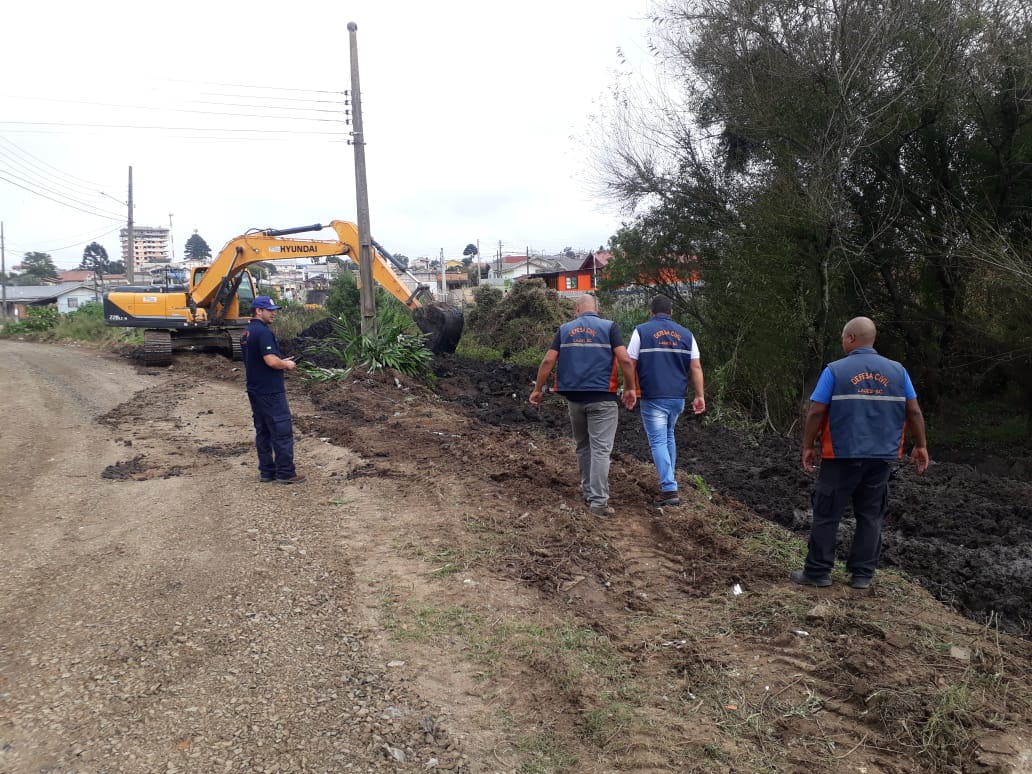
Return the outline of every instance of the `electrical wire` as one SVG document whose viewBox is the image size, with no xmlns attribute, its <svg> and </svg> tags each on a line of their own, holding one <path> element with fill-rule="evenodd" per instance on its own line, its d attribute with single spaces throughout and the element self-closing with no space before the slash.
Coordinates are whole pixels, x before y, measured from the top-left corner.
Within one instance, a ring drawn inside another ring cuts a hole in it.
<svg viewBox="0 0 1032 774">
<path fill-rule="evenodd" d="M 15 158 L 21 162 L 19 166 L 25 166 L 39 170 L 41 174 L 54 178 L 64 185 L 69 185 L 75 188 L 79 188 L 90 195 L 94 195 L 106 187 L 75 176 L 63 171 L 34 155 L 7 138 L 0 135 L 0 140 L 10 146 L 14 151 Z M 0 153 L 11 156 L 11 151 L 0 147 Z M 45 168 L 52 170 L 58 174 L 48 173 Z M 66 182 L 59 179 L 65 178 Z"/>
<path fill-rule="evenodd" d="M 278 91 L 285 91 L 297 93 L 300 92 L 320 94 L 338 94 L 342 95 L 346 93 L 336 90 L 305 89 L 294 87 L 284 87 L 255 85 L 231 83 L 188 80 L 182 79 L 158 79 L 162 81 L 173 83 L 184 83 L 193 85 L 214 86 L 232 88 L 262 89 Z"/>
<path fill-rule="evenodd" d="M 45 245 L 36 246 L 43 248 L 42 252 L 47 252 L 51 251 L 56 252 L 63 250 L 71 249 L 75 247 L 84 246 L 97 241 L 102 238 L 118 231 L 123 227 L 119 225 L 105 232 L 62 247 L 48 247 Z M 13 243 L 11 246 L 14 250 L 21 252 L 27 252 L 27 250 Z"/>
<path fill-rule="evenodd" d="M 331 137 L 345 137 L 348 133 L 313 130 L 267 129 L 242 128 L 202 127 L 147 126 L 123 124 L 84 123 L 72 122 L 21 121 L 0 121 L 0 125 L 23 126 L 49 126 L 95 128 L 127 130 L 151 130 L 192 132 L 199 131 L 207 131 L 253 133 L 307 135 L 321 135 Z"/>
<path fill-rule="evenodd" d="M 141 105 L 43 97 L 30 97 L 11 95 L 2 95 L 10 99 L 19 99 L 66 104 L 82 105 L 94 107 L 115 108 L 131 110 L 147 110 L 174 113 L 183 113 L 241 118 L 253 118 L 282 121 L 284 120 L 339 123 L 342 119 L 302 116 L 286 116 L 190 109 L 157 105 Z M 209 104 L 227 107 L 255 107 L 267 109 L 299 110 L 291 107 L 268 105 L 240 105 L 233 103 L 194 101 L 198 104 Z M 327 113 L 342 112 L 313 108 L 305 108 L 310 112 L 323 112 Z"/>
<path fill-rule="evenodd" d="M 103 216 L 116 217 L 114 213 L 109 212 L 98 205 L 89 202 L 65 192 L 55 189 L 43 182 L 26 178 L 20 171 L 0 167 L 0 172 L 11 177 L 5 179 L 13 183 L 19 181 L 35 188 L 27 190 L 44 191 L 67 200 L 78 206 L 94 210 L 96 214 Z"/>
<path fill-rule="evenodd" d="M 0 175 L 0 179 L 5 181 L 32 194 L 36 195 L 58 204 L 84 213 L 93 216 L 113 220 L 122 220 L 122 216 L 117 216 L 103 213 L 91 212 L 85 209 L 58 200 L 27 187 Z"/>
</svg>

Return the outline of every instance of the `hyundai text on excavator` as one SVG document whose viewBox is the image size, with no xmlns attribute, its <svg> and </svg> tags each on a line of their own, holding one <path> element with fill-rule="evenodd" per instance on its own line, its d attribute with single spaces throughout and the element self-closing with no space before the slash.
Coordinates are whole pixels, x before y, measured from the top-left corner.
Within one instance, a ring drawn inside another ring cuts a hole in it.
<svg viewBox="0 0 1032 774">
<path fill-rule="evenodd" d="M 257 262 L 348 255 L 357 263 L 359 259 L 359 239 L 357 226 L 350 222 L 333 220 L 325 227 L 321 224 L 284 229 L 255 230 L 229 241 L 210 265 L 192 268 L 188 285 L 119 287 L 105 294 L 103 303 L 105 322 L 107 326 L 143 328 L 144 332 L 144 363 L 157 366 L 172 364 L 172 353 L 178 349 L 206 349 L 219 351 L 234 359 L 240 359 L 239 335 L 248 323 L 255 287 L 247 267 Z M 374 280 L 409 308 L 417 325 L 427 336 L 426 344 L 434 353 L 454 352 L 463 329 L 463 316 L 460 310 L 442 303 L 428 303 L 429 287 L 421 283 L 374 240 L 371 251 Z M 326 228 L 334 229 L 336 240 L 284 238 L 297 234 L 317 232 Z M 416 284 L 412 291 L 404 284 L 400 274 Z"/>
</svg>

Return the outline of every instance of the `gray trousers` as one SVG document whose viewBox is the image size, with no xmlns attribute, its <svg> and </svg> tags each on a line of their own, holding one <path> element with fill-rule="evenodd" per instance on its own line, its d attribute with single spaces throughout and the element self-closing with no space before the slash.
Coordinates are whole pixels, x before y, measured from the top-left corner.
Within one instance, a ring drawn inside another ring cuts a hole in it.
<svg viewBox="0 0 1032 774">
<path fill-rule="evenodd" d="M 567 402 L 576 448 L 581 490 L 588 503 L 592 506 L 605 507 L 609 502 L 609 473 L 611 456 L 618 424 L 618 406 L 615 401 L 608 400 L 600 402 L 586 403 Z"/>
</svg>

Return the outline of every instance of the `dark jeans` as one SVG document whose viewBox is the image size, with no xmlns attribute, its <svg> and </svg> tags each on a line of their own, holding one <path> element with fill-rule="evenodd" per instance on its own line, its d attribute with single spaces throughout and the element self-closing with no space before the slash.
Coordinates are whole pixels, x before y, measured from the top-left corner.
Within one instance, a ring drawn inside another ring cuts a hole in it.
<svg viewBox="0 0 1032 774">
<path fill-rule="evenodd" d="M 292 427 L 292 419 L 285 392 L 261 396 L 248 391 L 248 397 L 251 405 L 256 433 L 256 446 L 261 478 L 287 479 L 296 475 L 293 456 L 294 441 Z"/>
<path fill-rule="evenodd" d="M 882 524 L 887 504 L 890 463 L 883 460 L 822 460 L 812 500 L 813 508 L 813 520 L 804 572 L 812 578 L 827 578 L 833 569 L 836 553 L 838 525 L 845 508 L 851 501 L 856 522 L 856 528 L 847 561 L 847 568 L 854 577 L 873 577 L 880 557 Z"/>
</svg>

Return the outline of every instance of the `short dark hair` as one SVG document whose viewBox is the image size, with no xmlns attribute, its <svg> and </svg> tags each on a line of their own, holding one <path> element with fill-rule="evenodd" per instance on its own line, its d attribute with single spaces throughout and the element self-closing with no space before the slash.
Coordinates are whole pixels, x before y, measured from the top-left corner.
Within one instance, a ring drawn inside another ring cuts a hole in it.
<svg viewBox="0 0 1032 774">
<path fill-rule="evenodd" d="M 670 314 L 673 309 L 673 304 L 671 299 L 662 295 L 657 295 L 651 300 L 650 309 L 653 314 Z"/>
</svg>

